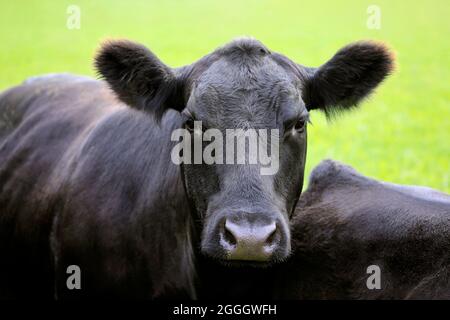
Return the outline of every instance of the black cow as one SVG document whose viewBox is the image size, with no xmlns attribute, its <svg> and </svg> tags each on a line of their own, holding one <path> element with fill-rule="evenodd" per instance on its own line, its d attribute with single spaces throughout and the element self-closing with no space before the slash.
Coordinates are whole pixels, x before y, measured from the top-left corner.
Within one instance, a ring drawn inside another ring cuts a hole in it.
<svg viewBox="0 0 450 320">
<path fill-rule="evenodd" d="M 127 41 L 108 42 L 100 49 L 95 62 L 97 69 L 114 93 L 110 91 L 105 82 L 71 75 L 56 75 L 32 79 L 3 93 L 0 98 L 0 256 L 0 294 L 4 296 L 25 295 L 53 296 L 55 286 L 58 296 L 131 296 L 144 297 L 195 296 L 195 255 L 199 251 L 220 261 L 253 263 L 261 266 L 285 259 L 290 253 L 289 219 L 302 188 L 306 146 L 306 126 L 309 110 L 320 109 L 329 114 L 353 107 L 371 92 L 392 70 L 392 57 L 384 46 L 370 42 L 359 42 L 343 48 L 329 61 L 319 68 L 308 68 L 298 65 L 282 55 L 270 51 L 257 40 L 240 38 L 220 48 L 191 65 L 175 69 L 168 67 L 143 46 Z M 170 140 L 174 129 L 185 127 L 192 135 L 196 135 L 194 119 L 202 121 L 204 128 L 216 128 L 220 133 L 228 129 L 279 129 L 279 170 L 273 175 L 260 175 L 260 165 L 243 163 L 238 165 L 174 164 L 170 159 L 175 142 Z M 80 266 L 82 274 L 82 290 L 66 290 L 67 268 L 70 264 Z"/>
<path fill-rule="evenodd" d="M 300 197 L 291 226 L 293 253 L 287 263 L 265 270 L 233 270 L 209 264 L 201 271 L 204 285 L 200 297 L 213 298 L 224 297 L 233 298 L 240 297 L 288 299 L 450 299 L 450 196 L 426 187 L 396 185 L 379 181 L 363 176 L 350 167 L 327 159 L 317 166 L 311 174 L 309 187 Z M 378 274 L 380 281 L 377 288 L 375 278 Z M 211 283 L 212 279 L 219 279 L 220 283 Z"/>
</svg>

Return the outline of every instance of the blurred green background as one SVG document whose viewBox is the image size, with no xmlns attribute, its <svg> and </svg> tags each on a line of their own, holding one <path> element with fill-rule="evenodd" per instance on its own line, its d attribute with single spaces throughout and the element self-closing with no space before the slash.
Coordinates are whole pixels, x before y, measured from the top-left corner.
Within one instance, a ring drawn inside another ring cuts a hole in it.
<svg viewBox="0 0 450 320">
<path fill-rule="evenodd" d="M 351 165 L 364 174 L 396 183 L 426 185 L 449 192 L 450 124 L 449 89 L 450 43 L 450 6 L 448 0 L 426 1 L 369 1 L 229 0 L 167 0 L 163 1 L 87 0 L 56 1 L 48 0 L 1 0 L 0 11 L 0 89 L 19 83 L 28 76 L 52 72 L 69 72 L 94 75 L 92 67 L 92 56 L 101 40 L 120 37 L 133 39 L 147 45 L 164 61 L 173 67 L 188 64 L 237 36 L 250 35 L 260 40 L 272 50 L 283 53 L 299 63 L 310 66 L 319 66 L 334 54 L 336 50 L 350 42 L 361 39 L 377 39 L 388 43 L 397 54 L 397 70 L 359 110 L 341 116 L 329 124 L 319 112 L 312 113 L 313 126 L 309 127 L 308 172 L 323 158 L 333 158 Z M 67 9 L 69 5 L 77 5 L 81 11 L 80 29 L 68 29 L 66 25 L 69 16 Z M 381 29 L 369 29 L 366 24 L 370 15 L 367 10 L 370 5 L 377 5 L 381 11 Z"/>
</svg>

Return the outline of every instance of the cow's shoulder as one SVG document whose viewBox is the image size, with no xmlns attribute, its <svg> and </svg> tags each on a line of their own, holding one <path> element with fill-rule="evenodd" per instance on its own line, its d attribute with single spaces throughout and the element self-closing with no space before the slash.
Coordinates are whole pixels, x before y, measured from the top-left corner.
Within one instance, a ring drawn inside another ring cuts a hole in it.
<svg viewBox="0 0 450 320">
<path fill-rule="evenodd" d="M 394 203 L 401 204 L 400 198 L 405 202 L 411 201 L 416 202 L 439 202 L 450 203 L 450 195 L 440 191 L 424 186 L 404 185 L 387 182 L 371 178 L 363 175 L 350 166 L 333 160 L 324 160 L 312 170 L 309 181 L 308 192 L 316 194 L 322 194 L 336 192 L 343 196 L 349 193 L 358 195 L 365 191 L 370 191 L 372 198 L 377 199 L 382 196 L 387 200 L 389 195 L 395 198 Z"/>
<path fill-rule="evenodd" d="M 312 170 L 310 177 L 310 184 L 317 185 L 315 184 L 328 185 L 338 185 L 344 181 L 353 180 L 357 181 L 367 179 L 367 178 L 358 173 L 356 170 L 349 166 L 334 160 L 327 159 L 324 160 Z"/>
<path fill-rule="evenodd" d="M 32 110 L 39 106 L 43 108 L 50 106 L 58 106 L 61 108 L 70 105 L 77 105 L 89 99 L 100 99 L 114 101 L 114 95 L 107 87 L 106 83 L 89 77 L 69 74 L 47 74 L 26 79 L 23 83 L 12 87 L 0 93 L 0 117 L 4 123 L 4 125 L 14 123 L 20 120 L 28 110 Z"/>
<path fill-rule="evenodd" d="M 313 170 L 308 188 L 301 196 L 297 208 L 299 224 L 309 220 L 310 225 L 315 225 L 319 222 L 335 228 L 345 225 L 345 228 L 353 237 L 358 234 L 364 239 L 371 238 L 394 238 L 399 237 L 404 239 L 410 236 L 413 238 L 419 235 L 426 237 L 432 234 L 431 230 L 441 230 L 441 235 L 448 234 L 448 227 L 450 223 L 450 203 L 448 195 L 427 187 L 401 185 L 389 183 L 363 176 L 352 168 L 336 161 L 326 160 Z"/>
<path fill-rule="evenodd" d="M 307 223 L 312 226 L 326 224 L 329 230 L 345 225 L 345 230 L 350 231 L 352 237 L 360 233 L 362 238 L 372 237 L 377 238 L 398 236 L 404 238 L 408 235 L 422 234 L 434 228 L 441 230 L 443 234 L 450 223 L 450 205 L 449 196 L 445 194 L 427 187 L 410 186 L 393 184 L 366 177 L 349 166 L 330 160 L 325 160 L 312 171 L 308 188 L 301 196 L 296 211 L 298 215 L 294 223 L 301 224 Z"/>
<path fill-rule="evenodd" d="M 328 196 L 336 193 L 341 194 L 354 193 L 356 190 L 361 191 L 373 189 L 379 185 L 379 182 L 371 178 L 369 178 L 361 174 L 351 167 L 337 161 L 327 159 L 323 161 L 313 169 L 310 175 L 308 187 L 305 193 L 305 197 L 313 197 L 314 201 L 317 201 L 324 196 Z"/>
<path fill-rule="evenodd" d="M 45 85 L 52 84 L 52 85 L 56 84 L 56 85 L 64 83 L 73 82 L 71 83 L 78 82 L 96 82 L 96 80 L 90 77 L 81 75 L 77 75 L 68 73 L 51 73 L 47 74 L 35 76 L 32 76 L 24 80 L 23 83 L 25 85 L 39 85 L 43 84 Z"/>
</svg>

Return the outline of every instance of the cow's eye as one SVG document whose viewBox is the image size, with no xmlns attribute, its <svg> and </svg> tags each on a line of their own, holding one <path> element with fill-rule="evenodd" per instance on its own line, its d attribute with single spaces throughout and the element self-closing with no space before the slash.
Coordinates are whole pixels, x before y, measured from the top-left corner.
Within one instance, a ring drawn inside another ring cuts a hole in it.
<svg viewBox="0 0 450 320">
<path fill-rule="evenodd" d="M 285 126 L 285 133 L 287 134 L 291 134 L 295 129 L 295 132 L 300 133 L 304 132 L 308 119 L 303 117 L 301 118 L 292 120 L 287 122 Z"/>
<path fill-rule="evenodd" d="M 305 130 L 306 124 L 306 119 L 302 118 L 298 120 L 295 124 L 294 129 L 298 132 L 303 132 Z"/>
<path fill-rule="evenodd" d="M 195 131 L 194 130 L 194 119 L 190 118 L 189 119 L 185 121 L 185 128 L 191 132 Z"/>
<path fill-rule="evenodd" d="M 201 130 L 197 133 L 204 132 L 208 129 L 202 124 L 202 121 L 195 120 L 195 119 L 190 117 L 190 118 L 187 119 L 184 124 L 185 129 L 187 129 L 190 133 L 194 133 L 196 129 L 197 130 Z"/>
</svg>

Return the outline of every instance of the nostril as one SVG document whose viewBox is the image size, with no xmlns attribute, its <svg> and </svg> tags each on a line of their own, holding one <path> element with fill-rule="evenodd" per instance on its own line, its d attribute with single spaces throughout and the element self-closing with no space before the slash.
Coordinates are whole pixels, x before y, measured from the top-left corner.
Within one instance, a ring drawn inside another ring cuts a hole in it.
<svg viewBox="0 0 450 320">
<path fill-rule="evenodd" d="M 269 235 L 266 240 L 265 243 L 265 245 L 273 245 L 276 241 L 278 228 L 276 227 Z"/>
<path fill-rule="evenodd" d="M 228 229 L 227 225 L 225 222 L 224 229 L 224 240 L 226 240 L 229 244 L 235 246 L 237 242 L 235 237 L 232 232 Z"/>
</svg>

